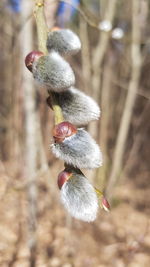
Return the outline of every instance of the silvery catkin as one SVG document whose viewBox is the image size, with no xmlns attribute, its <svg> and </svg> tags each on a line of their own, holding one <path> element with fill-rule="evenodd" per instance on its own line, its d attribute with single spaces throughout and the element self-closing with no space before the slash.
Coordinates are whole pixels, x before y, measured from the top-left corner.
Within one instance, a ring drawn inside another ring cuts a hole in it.
<svg viewBox="0 0 150 267">
<path fill-rule="evenodd" d="M 47 48 L 50 53 L 53 49 L 63 55 L 72 55 L 77 53 L 81 48 L 81 44 L 80 40 L 76 34 L 70 30 L 68 29 L 61 29 L 50 32 L 49 32 L 47 40 Z"/>
<path fill-rule="evenodd" d="M 64 206 L 70 214 L 74 217 L 83 221 L 90 222 L 94 221 L 96 218 L 98 210 L 98 199 L 95 190 L 88 180 L 83 174 L 81 171 L 74 169 L 73 172 L 70 167 L 70 171 L 72 171 L 72 172 L 71 176 L 69 172 L 69 179 L 62 185 L 60 193 L 61 195 L 61 200 Z M 63 170 L 66 171 L 67 174 L 67 170 Z"/>
<path fill-rule="evenodd" d="M 91 121 L 94 120 L 98 120 L 100 116 L 100 109 L 97 103 L 89 96 L 77 89 L 73 87 L 70 87 L 69 89 L 65 91 L 58 94 L 56 92 L 55 96 L 62 110 L 63 115 L 65 120 L 70 122 L 78 126 L 87 124 Z"/>
<path fill-rule="evenodd" d="M 49 54 L 50 55 L 40 57 L 40 58 L 33 63 L 32 72 L 35 79 L 38 82 L 42 85 L 47 86 L 47 89 L 50 90 L 57 92 L 61 92 L 65 90 L 69 87 L 75 84 L 75 78 L 74 73 L 68 62 L 65 61 L 57 52 L 53 51 Z"/>
<path fill-rule="evenodd" d="M 90 135 L 88 132 L 81 128 L 79 128 L 76 134 L 74 134 L 71 136 L 67 137 L 61 142 L 60 143 L 56 142 L 52 145 L 52 150 L 56 157 L 61 159 L 65 161 L 68 164 L 78 168 L 89 168 L 87 169 L 97 168 L 102 165 L 102 154 L 99 148 L 99 147 L 94 140 Z"/>
</svg>

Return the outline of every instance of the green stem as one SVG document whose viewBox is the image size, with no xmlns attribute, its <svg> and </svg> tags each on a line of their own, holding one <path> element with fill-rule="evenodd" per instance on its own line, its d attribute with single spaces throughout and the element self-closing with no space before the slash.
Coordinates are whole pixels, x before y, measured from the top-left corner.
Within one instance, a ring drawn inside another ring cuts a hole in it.
<svg viewBox="0 0 150 267">
<path fill-rule="evenodd" d="M 37 28 L 38 44 L 38 49 L 44 53 L 45 54 L 47 54 L 47 50 L 46 45 L 47 35 L 48 31 L 45 19 L 44 12 L 44 0 L 36 0 L 35 2 L 35 6 L 34 13 L 36 21 Z"/>
<path fill-rule="evenodd" d="M 52 107 L 55 115 L 55 125 L 56 125 L 64 121 L 64 120 L 62 112 L 61 107 L 58 105 L 57 100 L 55 96 L 55 93 L 51 93 L 51 95 L 49 91 L 50 96 L 51 96 L 52 103 Z"/>
</svg>

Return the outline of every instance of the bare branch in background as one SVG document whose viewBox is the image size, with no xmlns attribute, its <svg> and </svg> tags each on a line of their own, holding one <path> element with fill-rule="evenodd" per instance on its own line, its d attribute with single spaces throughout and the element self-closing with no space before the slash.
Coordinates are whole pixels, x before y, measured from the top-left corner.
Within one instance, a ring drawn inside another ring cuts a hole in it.
<svg viewBox="0 0 150 267">
<path fill-rule="evenodd" d="M 53 1 L 47 0 L 45 0 L 44 5 L 44 9 L 45 13 L 46 21 L 48 28 L 49 29 L 50 29 L 54 26 L 55 22 L 55 15 L 58 5 L 58 0 Z"/>
<path fill-rule="evenodd" d="M 63 2 L 67 4 L 68 4 L 76 9 L 87 23 L 88 24 L 92 27 L 97 28 L 98 28 L 98 22 L 99 22 L 95 16 L 90 12 L 88 11 L 90 10 L 85 10 L 85 8 L 78 6 L 80 7 L 75 7 L 77 6 L 73 4 L 72 1 L 68 0 L 58 0 L 59 2 Z"/>
<path fill-rule="evenodd" d="M 108 1 L 110 0 L 99 0 L 100 11 L 100 15 L 103 20 L 105 14 L 106 8 L 107 4 L 108 6 Z"/>
<path fill-rule="evenodd" d="M 106 32 L 105 31 L 101 31 L 100 33 L 99 31 L 99 38 L 96 47 L 93 52 L 92 63 L 92 68 L 93 72 L 92 79 L 92 97 L 100 103 L 100 99 L 101 81 L 102 69 L 102 65 L 108 46 L 108 45 L 110 38 L 110 31 Z M 112 25 L 114 19 L 117 0 L 112 0 L 108 2 L 108 7 L 107 5 L 105 14 L 104 18 L 104 21 L 107 21 Z M 97 130 L 97 123 L 95 122 L 93 123 L 91 123 L 89 128 L 90 132 L 95 138 L 98 137 Z"/>
<path fill-rule="evenodd" d="M 130 80 L 128 92 L 124 109 L 119 129 L 116 145 L 114 153 L 112 168 L 111 174 L 108 182 L 107 189 L 107 195 L 111 198 L 113 193 L 114 187 L 118 179 L 121 170 L 123 158 L 125 147 L 126 142 L 130 125 L 133 109 L 135 101 L 138 88 L 141 71 L 141 66 L 142 62 L 140 48 L 141 32 L 139 16 L 140 14 L 140 0 L 132 0 L 132 33 L 131 54 L 131 63 L 132 67 L 131 80 Z"/>
<path fill-rule="evenodd" d="M 91 65 L 90 52 L 90 48 L 88 32 L 88 25 L 86 21 L 80 16 L 80 37 L 82 45 L 81 55 L 82 63 L 82 67 L 83 79 L 84 85 L 86 92 L 90 94 L 91 92 L 92 85 L 91 84 Z"/>
<path fill-rule="evenodd" d="M 25 151 L 26 171 L 26 175 L 30 182 L 31 177 L 35 177 L 37 172 L 37 144 L 36 140 L 37 128 L 37 119 L 38 119 L 36 111 L 36 96 L 32 78 L 30 74 L 26 70 L 24 66 L 23 71 L 23 83 L 22 85 L 24 89 L 24 104 L 26 120 L 25 125 L 26 138 Z M 35 266 L 36 258 L 36 249 L 37 245 L 36 242 L 37 214 L 37 180 L 33 180 L 27 190 L 28 206 L 28 243 L 30 254 L 30 266 Z M 33 25 L 30 19 L 25 25 L 22 34 L 22 50 L 23 62 L 27 53 L 31 50 L 33 46 Z M 23 8 L 24 12 L 22 14 L 23 18 L 28 16 L 30 14 L 32 7 L 32 1 L 23 0 Z M 28 40 L 27 42 L 24 40 Z"/>
<path fill-rule="evenodd" d="M 93 58 L 92 62 L 93 74 L 92 82 L 93 90 L 93 96 L 95 99 L 99 98 L 100 94 L 101 86 L 101 69 L 104 57 L 107 50 L 107 48 L 110 36 L 110 32 L 108 31 L 109 32 L 102 31 L 99 37 L 98 43 L 93 53 Z M 112 1 L 109 1 L 107 8 L 106 6 L 105 18 L 104 16 L 104 21 L 107 21 L 112 25 L 115 14 L 116 4 L 117 4 L 117 0 L 111 0 Z"/>
<path fill-rule="evenodd" d="M 111 117 L 111 113 L 110 106 L 112 105 L 110 96 L 113 89 L 112 86 L 112 80 L 113 80 L 115 76 L 113 66 L 114 68 L 114 57 L 113 52 L 109 51 L 106 62 L 105 61 L 102 86 L 101 101 L 101 105 L 102 115 L 100 123 L 100 127 L 99 142 L 103 153 L 104 161 L 103 166 L 97 170 L 96 181 L 98 185 L 103 190 L 106 184 L 106 178 L 108 174 L 109 165 L 108 154 L 108 127 L 109 121 Z"/>
<path fill-rule="evenodd" d="M 0 27 L 1 35 L 0 50 L 3 51 L 3 52 L 0 58 L 1 60 L 1 66 L 4 66 L 1 68 L 0 77 L 0 86 L 1 90 L 0 105 L 0 112 L 1 116 L 0 123 L 1 134 L 0 145 L 0 157 L 6 160 L 10 159 L 13 155 L 12 150 L 12 143 L 13 145 L 12 134 L 13 131 L 12 126 L 13 122 L 12 124 L 13 119 L 11 115 L 12 104 L 12 86 L 13 78 L 11 64 L 13 57 L 11 53 L 10 53 L 12 45 L 12 34 L 13 26 L 12 14 L 9 14 L 8 10 L 4 9 L 4 10 L 0 15 Z"/>
<path fill-rule="evenodd" d="M 124 167 L 123 171 L 123 175 L 129 172 L 134 164 L 138 164 L 138 158 L 140 157 L 142 162 L 142 153 L 141 155 L 140 150 L 141 144 L 143 144 L 146 138 L 146 133 L 147 135 L 149 125 L 148 124 L 149 119 L 150 101 L 148 101 L 144 108 L 144 109 L 141 115 L 138 120 L 137 124 L 137 128 L 141 129 L 139 130 L 137 130 L 137 134 L 136 134 L 134 142 L 129 154 L 126 164 Z M 144 128 L 144 131 L 145 137 L 142 133 L 142 132 Z M 142 125 L 144 127 L 139 127 Z M 148 118 L 147 119 L 147 120 L 144 119 Z"/>
<path fill-rule="evenodd" d="M 26 140 L 25 149 L 26 171 L 26 176 L 28 177 L 29 185 L 27 189 L 28 205 L 28 227 L 29 229 L 28 244 L 30 252 L 30 266 L 35 266 L 36 262 L 36 256 L 37 242 L 36 238 L 37 220 L 37 200 L 38 196 L 37 181 L 37 177 L 36 177 L 38 169 L 38 164 L 42 165 L 43 169 L 47 169 L 47 162 L 44 151 L 41 133 L 40 120 L 36 105 L 36 91 L 33 83 L 33 79 L 30 73 L 26 70 L 24 65 L 23 72 L 23 82 L 22 86 L 24 90 L 24 97 L 25 121 L 25 133 Z M 22 32 L 22 54 L 23 62 L 26 55 L 32 50 L 33 44 L 33 27 L 32 20 L 28 20 L 25 25 Z M 31 12 L 33 8 L 32 2 L 28 0 L 23 0 L 23 8 L 24 12 L 22 12 L 22 18 L 23 20 L 28 17 Z M 30 184 L 30 179 L 33 181 Z"/>
</svg>

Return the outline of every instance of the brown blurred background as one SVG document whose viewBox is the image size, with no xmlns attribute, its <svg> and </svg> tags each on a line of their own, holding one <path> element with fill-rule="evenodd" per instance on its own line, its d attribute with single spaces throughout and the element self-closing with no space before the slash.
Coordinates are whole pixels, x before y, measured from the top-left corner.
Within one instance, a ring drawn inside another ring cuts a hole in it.
<svg viewBox="0 0 150 267">
<path fill-rule="evenodd" d="M 54 123 L 53 112 L 46 104 L 47 93 L 44 88 L 40 88 L 33 80 L 31 73 L 24 67 L 24 58 L 29 52 L 38 48 L 35 19 L 33 14 L 35 0 L 1 0 L 0 7 L 0 151 L 0 267 L 17 266 L 62 267 L 150 267 L 150 227 L 149 223 L 150 207 L 150 189 L 149 185 L 150 169 L 150 37 L 150 0 L 86 0 L 78 1 L 68 0 L 64 1 L 50 0 L 45 0 L 45 13 L 47 24 L 49 29 L 55 25 L 72 29 L 79 35 L 82 43 L 82 48 L 81 52 L 69 60 L 76 75 L 76 87 L 94 98 L 101 108 L 101 116 L 99 121 L 90 123 L 87 129 L 100 145 L 104 160 L 103 167 L 94 171 L 83 171 L 95 186 L 104 191 L 111 203 L 111 212 L 107 214 L 100 210 L 97 220 L 93 223 L 88 224 L 71 218 L 65 211 L 60 202 L 60 197 L 57 185 L 57 175 L 63 168 L 63 163 L 52 155 L 50 148 L 52 140 L 52 130 Z"/>
</svg>

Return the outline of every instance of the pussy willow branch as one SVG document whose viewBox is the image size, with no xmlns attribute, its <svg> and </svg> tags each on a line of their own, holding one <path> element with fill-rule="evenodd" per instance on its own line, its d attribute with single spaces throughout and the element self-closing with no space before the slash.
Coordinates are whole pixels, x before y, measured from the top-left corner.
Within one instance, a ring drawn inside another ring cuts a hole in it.
<svg viewBox="0 0 150 267">
<path fill-rule="evenodd" d="M 37 29 L 39 45 L 39 49 L 46 54 L 47 54 L 46 44 L 47 34 L 47 28 L 44 13 L 44 0 L 36 0 L 34 13 L 36 20 Z M 60 107 L 56 102 L 55 95 L 54 93 L 49 93 L 51 97 L 53 110 L 54 111 L 55 119 L 55 124 L 57 124 L 63 121 L 64 120 L 63 118 L 62 111 Z M 103 193 L 97 189 L 96 188 L 96 192 L 99 196 L 103 196 Z"/>
<path fill-rule="evenodd" d="M 35 15 L 37 29 L 38 41 L 38 49 L 44 53 L 45 54 L 49 53 L 48 52 L 46 47 L 46 43 L 48 31 L 44 14 L 44 0 L 36 0 L 35 3 L 34 15 Z M 48 93 L 51 95 L 52 105 L 54 113 L 55 120 L 55 124 L 57 124 L 63 121 L 64 120 L 63 118 L 62 111 L 60 107 L 56 102 L 56 101 L 55 97 L 53 93 Z"/>
</svg>

